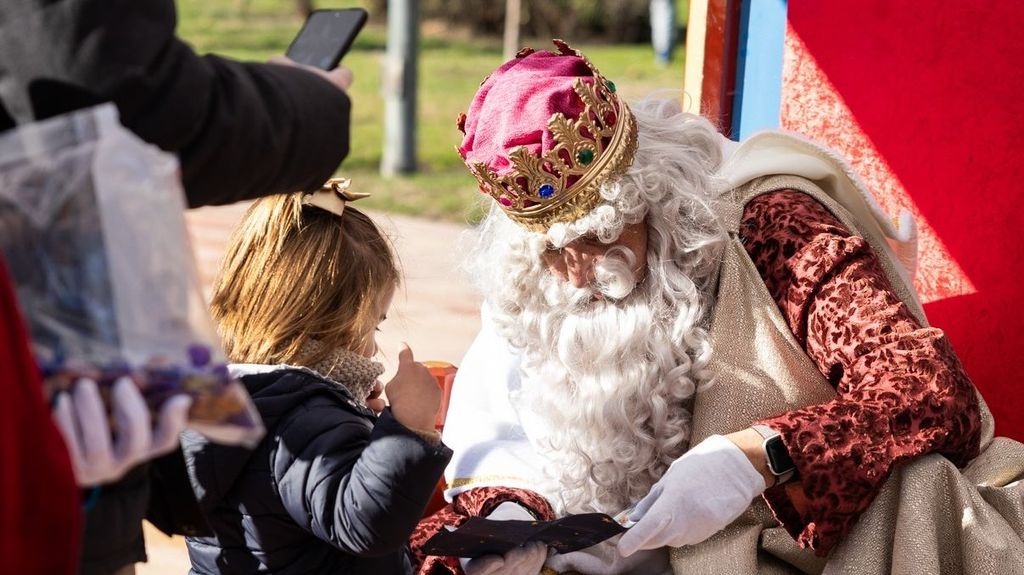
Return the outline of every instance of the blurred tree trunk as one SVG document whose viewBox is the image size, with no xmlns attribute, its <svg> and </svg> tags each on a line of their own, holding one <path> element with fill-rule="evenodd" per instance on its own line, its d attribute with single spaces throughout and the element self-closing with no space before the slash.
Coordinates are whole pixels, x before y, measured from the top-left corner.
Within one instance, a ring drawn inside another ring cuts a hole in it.
<svg viewBox="0 0 1024 575">
<path fill-rule="evenodd" d="M 506 0 L 506 12 L 504 28 L 504 42 L 503 50 L 505 61 L 510 59 L 519 51 L 520 5 L 520 0 Z"/>
<path fill-rule="evenodd" d="M 308 17 L 312 12 L 315 9 L 314 4 L 314 0 L 295 0 L 296 7 L 298 14 L 304 18 Z"/>
</svg>

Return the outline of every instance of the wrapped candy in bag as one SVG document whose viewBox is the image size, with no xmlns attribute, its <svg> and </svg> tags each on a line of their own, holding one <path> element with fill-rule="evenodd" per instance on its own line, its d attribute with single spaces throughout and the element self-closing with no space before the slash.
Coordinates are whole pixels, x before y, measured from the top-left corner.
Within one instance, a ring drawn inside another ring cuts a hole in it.
<svg viewBox="0 0 1024 575">
<path fill-rule="evenodd" d="M 30 335 L 32 348 L 51 396 L 72 386 L 84 376 L 96 380 L 105 395 L 116 379 L 127 375 L 137 384 L 155 418 L 164 400 L 183 392 L 194 398 L 188 426 L 218 442 L 253 446 L 262 438 L 263 425 L 244 387 L 229 376 L 219 341 L 202 296 L 184 217 L 185 205 L 177 159 L 143 142 L 119 124 L 115 106 L 107 104 L 17 128 L 0 136 L 0 243 Z"/>
</svg>

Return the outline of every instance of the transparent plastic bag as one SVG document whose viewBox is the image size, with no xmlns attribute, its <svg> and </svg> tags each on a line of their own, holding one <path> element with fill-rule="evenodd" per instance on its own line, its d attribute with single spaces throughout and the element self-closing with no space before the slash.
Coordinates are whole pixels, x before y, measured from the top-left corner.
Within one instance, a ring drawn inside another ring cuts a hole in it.
<svg viewBox="0 0 1024 575">
<path fill-rule="evenodd" d="M 0 137 L 0 243 L 32 340 L 32 349 L 42 371 L 49 396 L 69 388 L 81 377 L 93 377 L 104 392 L 119 377 L 129 375 L 138 385 L 155 417 L 164 400 L 180 392 L 194 397 L 189 426 L 217 442 L 254 446 L 263 435 L 263 425 L 243 385 L 229 376 L 220 344 L 201 293 L 184 217 L 185 204 L 176 158 L 143 142 L 119 124 L 115 107 L 106 104 L 11 130 Z"/>
</svg>

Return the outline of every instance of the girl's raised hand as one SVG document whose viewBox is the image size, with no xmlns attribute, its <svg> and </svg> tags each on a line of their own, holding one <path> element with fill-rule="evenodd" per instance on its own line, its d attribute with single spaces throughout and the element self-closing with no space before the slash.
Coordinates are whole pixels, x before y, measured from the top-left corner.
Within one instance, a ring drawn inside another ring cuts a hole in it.
<svg viewBox="0 0 1024 575">
<path fill-rule="evenodd" d="M 396 375 L 386 386 L 385 393 L 390 403 L 392 414 L 399 423 L 412 430 L 433 431 L 442 398 L 442 392 L 435 379 L 426 367 L 414 360 L 413 353 L 407 344 L 403 343 L 398 356 L 399 363 Z"/>
<path fill-rule="evenodd" d="M 381 396 L 384 388 L 383 383 L 377 380 L 367 397 L 365 405 L 375 413 L 380 414 L 387 406 L 385 401 Z"/>
</svg>

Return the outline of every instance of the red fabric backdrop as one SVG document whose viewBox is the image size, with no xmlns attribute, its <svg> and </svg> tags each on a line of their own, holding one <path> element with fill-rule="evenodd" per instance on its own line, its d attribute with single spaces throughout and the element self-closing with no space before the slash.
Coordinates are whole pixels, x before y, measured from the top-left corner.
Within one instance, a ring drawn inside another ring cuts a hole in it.
<svg viewBox="0 0 1024 575">
<path fill-rule="evenodd" d="M 0 572 L 13 574 L 70 575 L 77 571 L 82 518 L 78 491 L 66 449 L 43 398 L 40 376 L 29 350 L 27 337 L 3 260 L 0 257 Z"/>
<path fill-rule="evenodd" d="M 1024 158 L 1020 143 L 1024 118 L 1024 3 L 949 1 L 934 6 L 887 0 L 789 0 L 781 126 L 805 133 L 847 154 L 892 216 L 899 205 L 912 209 L 921 227 L 921 257 L 917 280 L 931 324 L 946 330 L 966 368 L 995 414 L 998 434 L 1024 439 L 1024 384 L 1019 367 L 1024 355 L 1024 313 L 1021 300 L 1024 266 L 1020 182 L 1024 175 Z"/>
</svg>

